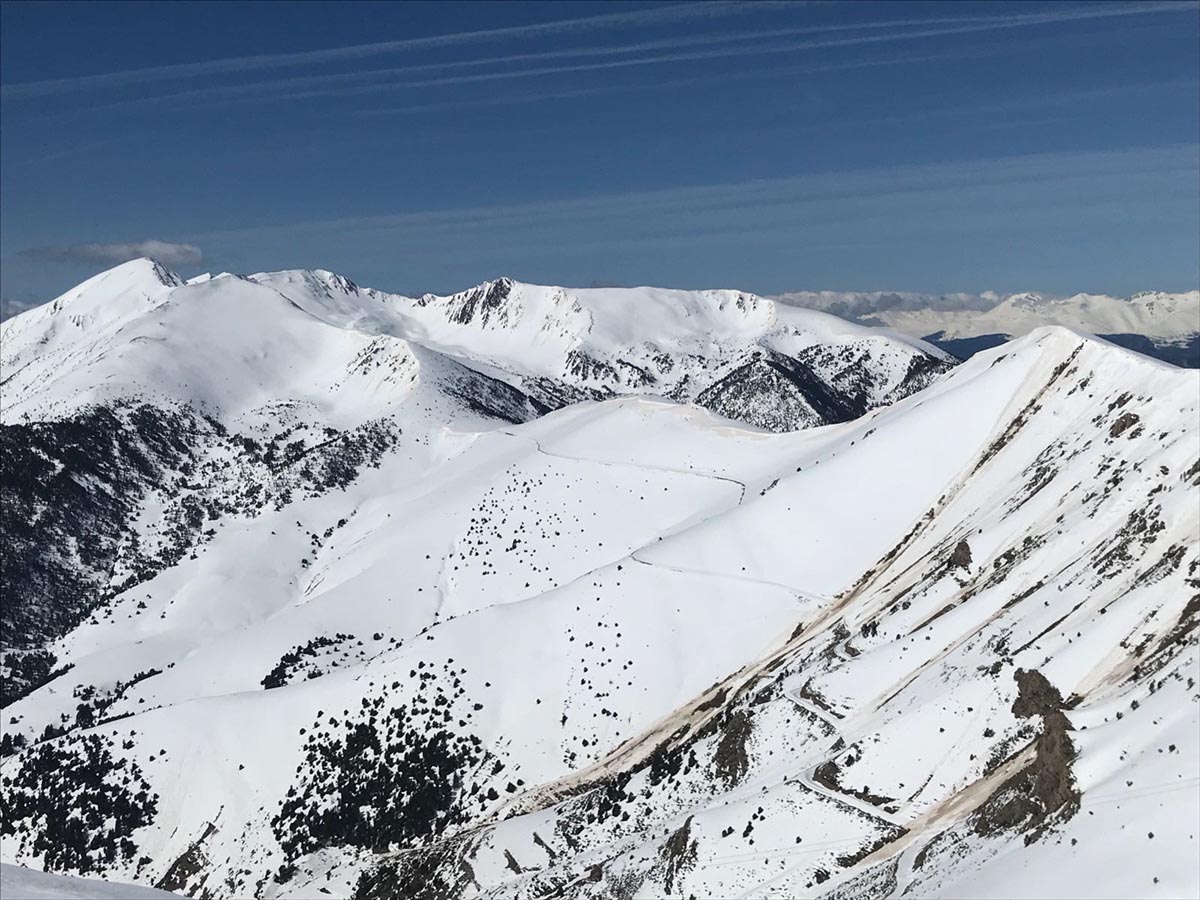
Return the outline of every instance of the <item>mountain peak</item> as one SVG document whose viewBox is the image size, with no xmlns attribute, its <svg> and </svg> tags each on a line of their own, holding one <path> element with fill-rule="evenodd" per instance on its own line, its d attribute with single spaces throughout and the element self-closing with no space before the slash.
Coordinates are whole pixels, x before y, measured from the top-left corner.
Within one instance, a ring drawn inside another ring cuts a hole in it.
<svg viewBox="0 0 1200 900">
<path fill-rule="evenodd" d="M 1045 303 L 1046 299 L 1042 294 L 1034 292 L 1020 292 L 1011 295 L 1005 299 L 1001 305 L 1014 308 L 1033 309 Z"/>
<path fill-rule="evenodd" d="M 171 288 L 183 285 L 186 281 L 180 276 L 150 257 L 141 257 L 119 264 L 96 275 L 81 284 L 70 293 L 82 294 L 86 286 L 101 282 L 105 282 L 113 285 L 124 284 L 130 287 L 142 287 L 148 284 Z"/>
</svg>

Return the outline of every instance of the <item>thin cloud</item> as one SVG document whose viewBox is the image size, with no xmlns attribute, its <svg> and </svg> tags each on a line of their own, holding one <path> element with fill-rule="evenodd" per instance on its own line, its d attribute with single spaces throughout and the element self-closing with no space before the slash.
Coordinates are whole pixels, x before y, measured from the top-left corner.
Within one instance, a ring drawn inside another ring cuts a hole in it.
<svg viewBox="0 0 1200 900">
<path fill-rule="evenodd" d="M 830 221 L 831 210 L 841 210 L 849 221 L 864 214 L 863 207 L 892 197 L 928 195 L 973 208 L 979 191 L 1010 185 L 1029 189 L 1044 184 L 1060 185 L 1078 180 L 1094 184 L 1116 183 L 1118 176 L 1181 173 L 1194 176 L 1200 166 L 1200 145 L 1187 144 L 1114 151 L 1038 154 L 927 165 L 914 165 L 681 187 L 522 204 L 335 218 L 210 232 L 191 236 L 198 240 L 270 234 L 316 234 L 357 230 L 394 232 L 399 239 L 427 239 L 440 233 L 493 232 L 522 228 L 540 228 L 549 232 L 590 223 L 620 223 L 625 230 L 634 222 L 668 231 L 691 232 L 701 223 L 713 223 L 716 234 L 730 235 L 724 218 L 750 212 L 770 227 L 763 214 L 780 210 L 790 220 Z M 986 211 L 976 209 L 973 214 L 980 218 Z"/>
<path fill-rule="evenodd" d="M 819 127 L 823 129 L 904 124 L 933 119 L 966 116 L 985 116 L 1005 114 L 1033 108 L 1058 106 L 1081 107 L 1090 102 L 1141 93 L 1186 89 L 1194 92 L 1200 85 L 1194 78 L 1151 82 L 1143 82 L 1113 85 L 1097 88 L 1038 94 L 994 103 L 979 103 L 917 110 L 898 115 L 852 118 L 821 122 Z M 998 124 L 1002 127 L 1009 127 L 1011 122 L 1006 119 Z M 996 123 L 984 123 L 984 127 L 996 127 Z M 1057 119 L 1041 119 L 1036 121 L 1057 121 Z"/>
<path fill-rule="evenodd" d="M 760 38 L 829 31 L 862 30 L 885 27 L 909 28 L 880 34 L 864 34 L 841 38 L 777 42 L 660 53 L 625 59 L 543 66 L 506 71 L 360 84 L 353 82 L 460 66 L 506 62 L 508 57 L 373 70 L 369 72 L 307 76 L 256 83 L 195 89 L 110 103 L 103 108 L 131 108 L 168 104 L 178 107 L 198 103 L 228 102 L 249 103 L 368 95 L 396 90 L 474 84 L 497 81 L 754 55 L 759 56 L 808 50 L 820 50 L 941 37 L 1120 16 L 1181 12 L 1192 7 L 1174 2 L 1147 2 L 1130 5 L 1095 7 L 991 17 L 893 21 L 703 36 L 625 46 L 584 48 L 578 51 L 551 51 L 540 54 L 522 54 L 511 59 L 534 61 L 574 55 L 607 55 L 643 49 L 753 41 Z"/>
<path fill-rule="evenodd" d="M 864 318 L 880 312 L 923 310 L 952 311 L 985 311 L 1001 303 L 1005 296 L 989 291 L 980 294 L 962 293 L 932 294 L 909 292 L 877 291 L 864 292 L 852 291 L 794 291 L 775 295 L 770 298 L 787 305 L 820 310 L 846 318 Z"/>
<path fill-rule="evenodd" d="M 978 56 L 979 52 L 948 51 L 944 53 L 885 58 L 879 57 L 829 64 L 811 64 L 771 67 L 760 67 L 747 71 L 643 82 L 606 84 L 589 87 L 550 91 L 536 91 L 498 96 L 475 97 L 393 107 L 379 107 L 344 110 L 339 113 L 348 116 L 378 116 L 463 108 L 498 106 L 617 93 L 650 91 L 703 84 L 725 84 L 737 80 L 770 78 L 784 75 L 813 74 L 903 64 L 907 64 Z M 273 100 L 294 98 L 275 96 Z M 760 47 L 757 52 L 764 52 Z"/>
<path fill-rule="evenodd" d="M 707 84 L 727 84 L 734 81 L 770 79 L 785 76 L 816 74 L 900 65 L 940 62 L 959 59 L 976 61 L 983 55 L 1003 54 L 1010 49 L 1005 45 L 997 44 L 992 46 L 950 49 L 937 52 L 885 57 L 873 55 L 865 58 L 840 62 L 775 66 L 757 66 L 753 69 L 716 74 L 641 82 L 618 83 L 563 90 L 476 97 L 398 106 L 372 107 L 344 110 L 339 114 L 350 117 L 379 117 L 451 109 L 498 106 L 616 93 L 653 91 Z M 1032 47 L 1036 42 L 1028 41 L 1023 47 Z"/>
<path fill-rule="evenodd" d="M 0 97 L 11 99 L 45 96 L 81 90 L 123 86 L 153 81 L 341 62 L 388 54 L 508 39 L 590 32 L 630 26 L 644 26 L 786 8 L 783 4 L 768 2 L 729 2 L 725 0 L 690 2 L 664 7 L 531 24 L 290 53 L 257 55 L 161 66 L 84 76 L 28 82 L 0 87 Z"/>
<path fill-rule="evenodd" d="M 331 87 L 335 85 L 374 81 L 395 76 L 514 63 L 524 63 L 581 57 L 613 56 L 650 51 L 735 43 L 807 34 L 852 31 L 863 31 L 917 24 L 911 21 L 893 20 L 887 21 L 694 35 L 631 43 L 514 54 L 459 60 L 446 60 L 421 64 L 356 71 L 284 78 L 247 84 L 195 89 L 107 104 L 106 108 L 196 100 L 228 98 L 307 87 Z M 969 21 L 964 19 L 929 19 L 924 24 L 951 23 Z M 738 48 L 737 53 L 761 52 L 761 46 Z M 574 65 L 564 71 L 575 71 Z"/>
<path fill-rule="evenodd" d="M 24 299 L 20 299 L 9 297 L 2 297 L 0 300 L 0 322 L 40 305 L 44 302 L 40 300 Z"/>
<path fill-rule="evenodd" d="M 147 256 L 167 266 L 188 266 L 201 264 L 204 257 L 202 250 L 193 243 L 175 243 L 157 240 L 146 240 L 140 242 L 118 243 L 90 243 L 32 248 L 22 253 L 28 257 L 59 263 L 112 265 Z"/>
</svg>

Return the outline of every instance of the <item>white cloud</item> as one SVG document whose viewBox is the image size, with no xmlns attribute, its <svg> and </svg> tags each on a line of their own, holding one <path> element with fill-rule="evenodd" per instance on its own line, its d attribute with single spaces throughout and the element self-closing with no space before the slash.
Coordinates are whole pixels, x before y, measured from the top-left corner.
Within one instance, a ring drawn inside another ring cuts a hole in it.
<svg viewBox="0 0 1200 900">
<path fill-rule="evenodd" d="M 992 308 L 1005 298 L 991 290 L 978 294 L 963 293 L 931 294 L 908 292 L 874 291 L 868 292 L 846 291 L 797 291 L 777 295 L 771 298 L 788 305 L 819 310 L 846 318 L 857 319 L 881 312 L 907 310 L 980 311 Z"/>
<path fill-rule="evenodd" d="M 188 243 L 175 243 L 157 240 L 147 240 L 138 242 L 116 243 L 87 243 L 72 245 L 33 248 L 23 252 L 27 256 L 56 262 L 111 265 L 143 257 L 149 257 L 167 266 L 186 266 L 197 265 L 203 261 L 203 252 L 198 246 Z"/>
</svg>

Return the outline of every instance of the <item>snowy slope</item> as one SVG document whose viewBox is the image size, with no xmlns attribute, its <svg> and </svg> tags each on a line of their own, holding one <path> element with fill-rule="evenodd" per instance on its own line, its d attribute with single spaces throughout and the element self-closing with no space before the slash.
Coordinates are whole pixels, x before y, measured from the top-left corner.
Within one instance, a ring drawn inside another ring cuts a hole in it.
<svg viewBox="0 0 1200 900">
<path fill-rule="evenodd" d="M 7 900 L 150 900 L 170 898 L 178 895 L 130 884 L 109 882 L 96 879 L 83 879 L 50 874 L 18 866 L 3 864 L 0 868 L 0 891 Z"/>
<path fill-rule="evenodd" d="M 4 390 L 6 492 L 24 484 L 5 549 L 31 615 L 6 618 L 4 627 L 51 639 L 47 651 L 5 655 L 24 687 L 4 709 L 0 823 L 4 862 L 150 885 L 191 896 L 259 897 L 1062 896 L 1193 896 L 1198 890 L 1200 561 L 1199 376 L 1060 328 L 1043 329 L 974 358 L 911 395 L 842 423 L 779 434 L 653 395 L 585 400 L 544 414 L 565 393 L 658 393 L 562 360 L 574 350 L 624 373 L 617 359 L 645 368 L 663 393 L 686 397 L 696 386 L 653 356 L 663 352 L 694 374 L 737 346 L 801 361 L 807 349 L 852 346 L 895 373 L 916 345 L 737 294 L 604 296 L 519 285 L 415 301 L 361 289 L 327 272 L 297 272 L 179 284 L 116 315 L 60 346 L 53 320 L 13 319 L 14 395 Z M 655 350 L 629 324 L 624 302 L 648 302 Z M 20 375 L 71 344 L 71 362 L 50 379 Z M 64 585 L 90 599 L 48 624 Z M 756 374 L 739 382 L 751 399 L 774 388 Z"/>
</svg>

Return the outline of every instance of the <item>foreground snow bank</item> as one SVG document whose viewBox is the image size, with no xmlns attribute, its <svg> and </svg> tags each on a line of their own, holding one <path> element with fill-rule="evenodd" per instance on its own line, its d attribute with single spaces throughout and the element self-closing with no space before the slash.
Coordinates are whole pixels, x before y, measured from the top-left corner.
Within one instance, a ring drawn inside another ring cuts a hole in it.
<svg viewBox="0 0 1200 900">
<path fill-rule="evenodd" d="M 171 898 L 179 895 L 150 888 L 95 879 L 89 879 L 51 874 L 16 865 L 0 864 L 0 892 L 6 900 L 153 900 L 157 898 Z"/>
</svg>

